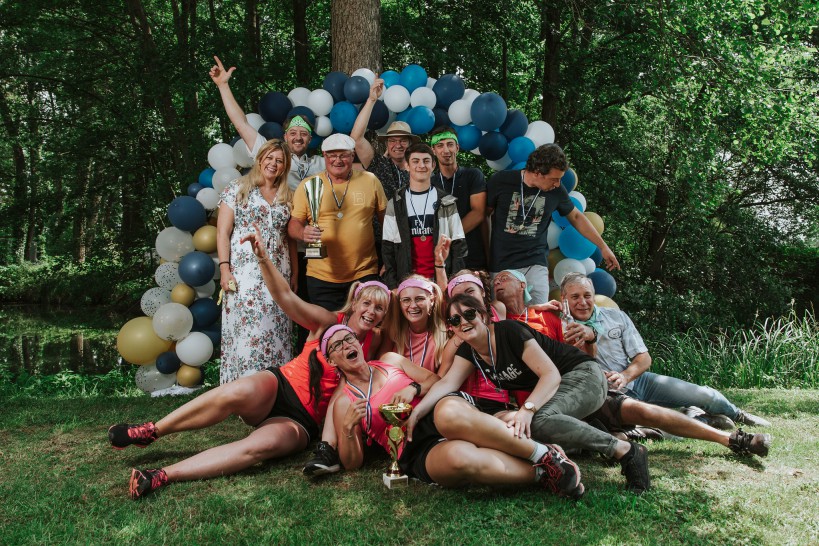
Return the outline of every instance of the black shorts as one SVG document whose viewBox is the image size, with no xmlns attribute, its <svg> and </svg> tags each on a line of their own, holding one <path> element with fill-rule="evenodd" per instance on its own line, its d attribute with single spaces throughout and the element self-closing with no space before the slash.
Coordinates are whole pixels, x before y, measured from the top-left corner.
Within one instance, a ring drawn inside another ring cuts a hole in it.
<svg viewBox="0 0 819 546">
<path fill-rule="evenodd" d="M 275 417 L 283 417 L 292 420 L 302 427 L 306 432 L 308 436 L 308 443 L 320 435 L 320 431 L 318 425 L 303 406 L 301 401 L 287 379 L 281 372 L 279 368 L 273 367 L 265 369 L 274 374 L 278 381 L 277 393 L 275 402 L 270 412 L 257 426 L 261 425 L 269 419 Z"/>
<path fill-rule="evenodd" d="M 607 432 L 618 432 L 633 429 L 633 425 L 623 423 L 621 416 L 621 407 L 624 402 L 629 397 L 620 391 L 609 390 L 606 398 L 601 408 L 583 420 L 599 428 L 602 426 Z"/>
<path fill-rule="evenodd" d="M 462 398 L 471 404 L 484 414 L 495 415 L 500 412 L 514 409 L 510 404 L 480 397 L 476 397 L 462 391 L 459 391 L 448 394 L 447 396 L 456 396 Z"/>
<path fill-rule="evenodd" d="M 426 459 L 431 449 L 441 442 L 446 440 L 440 433 L 434 423 L 434 412 L 431 411 L 419 420 L 413 432 L 413 441 L 405 443 L 404 449 L 398 463 L 401 471 L 410 477 L 415 478 L 423 482 L 431 484 L 435 483 L 426 470 Z"/>
</svg>

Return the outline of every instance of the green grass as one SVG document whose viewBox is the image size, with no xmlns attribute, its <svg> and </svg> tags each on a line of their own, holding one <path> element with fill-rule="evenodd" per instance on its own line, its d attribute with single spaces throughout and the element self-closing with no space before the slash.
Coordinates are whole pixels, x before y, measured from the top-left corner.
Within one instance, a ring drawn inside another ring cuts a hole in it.
<svg viewBox="0 0 819 546">
<path fill-rule="evenodd" d="M 255 467 L 238 475 L 204 481 L 173 484 L 137 503 L 126 497 L 128 470 L 133 466 L 163 466 L 211 446 L 241 437 L 249 430 L 234 418 L 210 429 L 167 437 L 146 449 L 111 450 L 106 443 L 106 427 L 114 422 L 157 419 L 186 399 L 114 398 L 50 399 L 22 397 L 0 399 L 0 497 L 0 544 L 82 543 L 201 544 L 629 544 L 809 544 L 819 543 L 819 390 L 736 390 L 726 393 L 742 407 L 772 419 L 775 443 L 768 459 L 738 458 L 719 445 L 690 440 L 650 444 L 653 490 L 639 498 L 626 493 L 618 470 L 592 458 L 578 458 L 589 493 L 577 504 L 562 501 L 534 487 L 501 491 L 478 488 L 451 491 L 414 483 L 405 491 L 388 491 L 379 483 L 384 460 L 357 472 L 341 474 L 313 484 L 299 472 L 309 453 Z"/>
</svg>

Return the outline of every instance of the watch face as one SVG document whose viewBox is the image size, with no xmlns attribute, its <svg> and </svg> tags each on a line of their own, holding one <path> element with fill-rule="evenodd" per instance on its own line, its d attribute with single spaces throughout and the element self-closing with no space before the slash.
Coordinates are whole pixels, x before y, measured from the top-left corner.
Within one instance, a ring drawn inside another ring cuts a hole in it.
<svg viewBox="0 0 819 546">
<path fill-rule="evenodd" d="M 526 402 L 524 405 L 524 408 L 528 410 L 534 410 L 534 404 L 530 402 Z"/>
</svg>

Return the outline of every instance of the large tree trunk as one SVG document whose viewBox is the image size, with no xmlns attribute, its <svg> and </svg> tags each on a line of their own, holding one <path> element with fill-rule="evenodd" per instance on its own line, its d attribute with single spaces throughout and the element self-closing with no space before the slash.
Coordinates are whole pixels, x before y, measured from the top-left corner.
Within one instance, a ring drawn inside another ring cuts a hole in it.
<svg viewBox="0 0 819 546">
<path fill-rule="evenodd" d="M 540 36 L 545 44 L 545 52 L 543 62 L 543 75 L 542 88 L 543 96 L 541 112 L 541 119 L 549 123 L 554 128 L 558 128 L 557 115 L 559 98 L 556 91 L 559 87 L 561 42 L 560 29 L 560 18 L 561 14 L 559 4 L 549 0 L 545 0 L 541 12 L 541 31 Z"/>
<path fill-rule="evenodd" d="M 14 180 L 12 193 L 13 201 L 18 207 L 25 203 L 28 180 L 24 150 L 20 141 L 19 128 L 19 120 L 14 118 L 7 98 L 3 88 L 0 88 L 0 119 L 6 132 L 8 142 L 11 148 L 14 166 Z M 19 221 L 11 222 L 11 248 L 15 262 L 20 262 L 22 258 L 22 244 L 24 232 L 24 224 L 21 217 Z"/>
<path fill-rule="evenodd" d="M 295 54 L 296 83 L 302 86 L 307 86 L 310 80 L 309 59 L 309 40 L 307 32 L 306 12 L 307 8 L 307 0 L 292 0 L 293 14 Z"/>
<path fill-rule="evenodd" d="M 331 11 L 331 25 L 332 69 L 350 74 L 356 70 L 363 67 L 369 68 L 377 73 L 381 72 L 381 43 L 380 0 L 333 0 Z"/>
</svg>

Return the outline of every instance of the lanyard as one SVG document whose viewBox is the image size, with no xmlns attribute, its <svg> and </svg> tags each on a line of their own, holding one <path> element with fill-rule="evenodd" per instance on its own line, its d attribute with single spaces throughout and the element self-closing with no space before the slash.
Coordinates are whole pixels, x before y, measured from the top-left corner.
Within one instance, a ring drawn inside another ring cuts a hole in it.
<svg viewBox="0 0 819 546">
<path fill-rule="evenodd" d="M 528 215 L 531 211 L 539 196 L 541 192 L 540 188 L 530 203 L 528 211 L 526 208 L 525 204 L 524 185 L 524 171 L 521 169 L 520 196 L 521 194 L 521 207 L 522 217 L 518 229 L 519 231 L 524 229 L 526 219 Z"/>
<path fill-rule="evenodd" d="M 457 173 L 460 167 L 459 166 L 453 174 L 451 188 L 448 192 L 449 194 L 454 196 L 454 192 L 456 185 L 456 181 Z M 442 190 L 447 191 L 445 185 L 444 179 L 442 174 L 439 170 L 439 177 L 441 181 Z"/>
<path fill-rule="evenodd" d="M 373 370 L 371 366 L 369 367 L 370 373 L 369 384 L 366 396 L 363 391 L 349 381 L 348 384 L 359 396 L 359 398 L 364 398 L 367 400 L 366 405 L 365 426 L 366 432 L 369 433 L 372 422 L 372 409 L 370 399 L 372 393 L 373 377 Z"/>
<path fill-rule="evenodd" d="M 498 377 L 495 363 L 495 359 L 491 344 L 490 332 L 487 327 L 487 339 L 488 347 L 491 363 L 491 371 L 496 392 L 501 392 L 502 389 L 500 381 Z M 473 361 L 475 365 L 481 373 L 485 382 L 490 384 L 490 382 L 487 378 L 482 366 L 477 361 L 486 362 L 480 359 L 474 349 L 470 345 Z"/>
<path fill-rule="evenodd" d="M 429 331 L 427 331 L 425 336 L 424 343 L 424 347 L 420 362 L 416 363 L 419 367 L 423 367 L 424 362 L 428 347 Z M 415 364 L 413 352 L 412 333 L 413 332 L 409 331 L 409 342 L 410 360 Z"/>
</svg>

